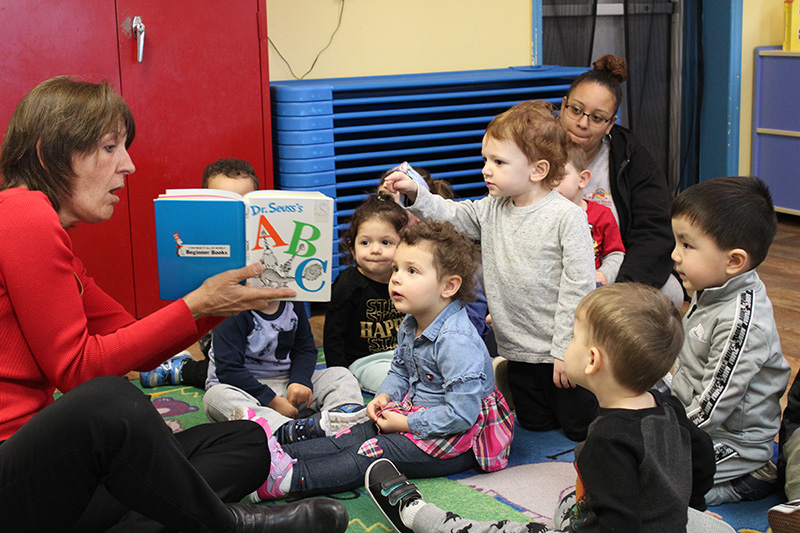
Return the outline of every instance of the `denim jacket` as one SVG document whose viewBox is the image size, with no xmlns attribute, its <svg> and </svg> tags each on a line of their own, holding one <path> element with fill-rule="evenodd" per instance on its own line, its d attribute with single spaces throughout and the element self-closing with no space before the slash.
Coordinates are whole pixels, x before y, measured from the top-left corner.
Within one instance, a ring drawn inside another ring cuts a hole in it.
<svg viewBox="0 0 800 533">
<path fill-rule="evenodd" d="M 386 393 L 393 401 L 402 402 L 406 397 L 415 406 L 427 408 L 410 414 L 407 421 L 412 432 L 418 438 L 438 438 L 467 431 L 476 423 L 483 399 L 491 394 L 495 388 L 491 359 L 485 346 L 470 320 L 464 306 L 458 301 L 452 301 L 419 336 L 415 338 L 417 323 L 412 315 L 406 315 L 398 331 L 398 341 L 389 372 L 378 393 Z"/>
</svg>

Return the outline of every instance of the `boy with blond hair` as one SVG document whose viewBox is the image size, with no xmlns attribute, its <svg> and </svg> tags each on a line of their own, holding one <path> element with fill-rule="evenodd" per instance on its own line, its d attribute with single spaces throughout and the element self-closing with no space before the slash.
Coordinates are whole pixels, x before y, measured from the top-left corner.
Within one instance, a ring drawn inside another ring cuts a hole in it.
<svg viewBox="0 0 800 533">
<path fill-rule="evenodd" d="M 672 380 L 672 392 L 681 400 L 691 421 L 710 435 L 714 443 L 716 462 L 715 484 L 705 497 L 709 505 L 763 498 L 777 488 L 776 470 L 771 460 L 774 442 L 781 420 L 780 400 L 790 378 L 790 367 L 783 355 L 770 301 L 764 285 L 754 270 L 765 258 L 776 232 L 777 221 L 769 191 L 763 182 L 754 177 L 727 177 L 708 180 L 685 190 L 672 202 L 671 215 L 676 244 L 672 257 L 684 286 L 693 298 L 683 320 L 687 335 Z"/>
<path fill-rule="evenodd" d="M 657 532 L 734 531 L 720 520 L 699 512 L 705 510 L 704 493 L 712 485 L 714 463 L 710 437 L 688 421 L 682 406 L 676 398 L 649 389 L 671 368 L 683 343 L 683 331 L 679 311 L 657 289 L 631 282 L 599 288 L 585 297 L 575 310 L 574 335 L 565 355 L 565 365 L 569 379 L 593 392 L 601 405 L 596 420 L 591 424 L 586 441 L 575 448 L 575 465 L 578 475 L 576 490 L 561 501 L 555 514 L 555 527 L 563 531 L 646 531 Z M 419 532 L 521 533 L 550 531 L 546 524 L 523 524 L 502 520 L 476 523 L 423 501 L 418 489 L 386 459 L 372 464 L 365 477 L 365 485 L 369 494 L 397 531 L 402 533 Z M 537 481 L 531 478 L 528 485 L 533 488 Z"/>
<path fill-rule="evenodd" d="M 552 105 L 543 101 L 528 101 L 517 105 L 494 118 L 488 126 L 482 142 L 482 152 L 485 162 L 482 172 L 490 195 L 477 201 L 451 201 L 432 194 L 401 171 L 385 178 L 387 189 L 404 194 L 410 202 L 408 209 L 419 217 L 447 220 L 471 238 L 481 242 L 484 289 L 500 355 L 508 359 L 509 386 L 520 426 L 529 430 L 544 431 L 561 427 L 569 439 L 582 440 L 596 411 L 596 400 L 591 393 L 571 383 L 565 374 L 563 357 L 572 335 L 573 313 L 581 298 L 596 286 L 591 238 L 583 211 L 554 190 L 562 178 L 566 155 L 564 149 L 566 134 L 552 114 Z"/>
</svg>

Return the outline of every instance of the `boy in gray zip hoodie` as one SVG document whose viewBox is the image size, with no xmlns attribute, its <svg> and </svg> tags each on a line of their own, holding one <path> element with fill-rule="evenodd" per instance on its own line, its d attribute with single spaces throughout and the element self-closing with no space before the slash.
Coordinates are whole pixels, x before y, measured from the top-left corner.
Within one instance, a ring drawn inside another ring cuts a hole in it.
<svg viewBox="0 0 800 533">
<path fill-rule="evenodd" d="M 763 498 L 777 488 L 776 470 L 770 460 L 781 417 L 780 398 L 786 389 L 791 368 L 783 356 L 770 302 L 765 287 L 754 269 L 762 262 L 776 233 L 777 221 L 769 191 L 764 183 L 753 177 L 726 177 L 709 180 L 688 188 L 675 199 L 671 207 L 672 227 L 676 242 L 672 257 L 684 286 L 693 298 L 683 320 L 686 336 L 672 379 L 672 390 L 686 408 L 687 417 L 697 426 L 709 433 L 714 443 L 716 466 L 714 485 L 706 495 L 707 505 Z"/>
</svg>

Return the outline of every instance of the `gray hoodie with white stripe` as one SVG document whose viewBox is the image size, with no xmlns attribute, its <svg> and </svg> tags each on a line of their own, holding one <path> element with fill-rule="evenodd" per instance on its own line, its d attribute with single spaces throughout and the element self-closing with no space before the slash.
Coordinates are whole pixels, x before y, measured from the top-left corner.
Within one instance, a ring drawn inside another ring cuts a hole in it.
<svg viewBox="0 0 800 533">
<path fill-rule="evenodd" d="M 685 406 L 687 417 L 696 425 L 710 434 L 714 443 L 717 467 L 715 483 L 730 480 L 758 469 L 772 458 L 774 440 L 780 426 L 781 408 L 779 401 L 786 389 L 791 370 L 783 355 L 770 301 L 765 287 L 755 271 L 751 270 L 729 280 L 720 287 L 708 288 L 694 295 L 690 307 L 683 320 L 686 335 L 672 381 L 672 390 Z"/>
</svg>

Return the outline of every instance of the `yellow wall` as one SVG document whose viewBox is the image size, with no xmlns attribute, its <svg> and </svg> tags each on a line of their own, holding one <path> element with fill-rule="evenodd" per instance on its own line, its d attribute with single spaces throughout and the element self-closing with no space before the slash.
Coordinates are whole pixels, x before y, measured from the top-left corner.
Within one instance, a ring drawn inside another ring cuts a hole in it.
<svg viewBox="0 0 800 533">
<path fill-rule="evenodd" d="M 753 77 L 754 47 L 780 45 L 783 41 L 783 0 L 743 0 L 742 32 L 742 57 L 741 80 L 739 175 L 750 175 L 751 155 L 752 119 Z"/>
<path fill-rule="evenodd" d="M 344 1 L 342 23 L 329 48 L 324 51 L 306 79 L 498 68 L 531 64 L 531 0 L 266 0 L 269 37 L 290 64 L 296 76 L 301 77 L 311 66 L 317 53 L 324 48 L 336 26 L 340 8 Z M 295 79 L 271 44 L 269 48 L 270 80 Z"/>
<path fill-rule="evenodd" d="M 317 53 L 326 45 L 336 26 L 340 7 L 344 1 L 341 25 L 329 48 L 323 52 L 307 79 L 497 68 L 531 64 L 531 0 L 353 0 L 266 0 L 269 37 L 290 64 L 296 76 L 302 76 L 311 66 Z M 753 52 L 756 46 L 781 45 L 783 38 L 783 0 L 743 0 L 739 174 L 750 174 L 752 122 Z M 269 45 L 270 80 L 294 79 L 287 65 Z"/>
</svg>

